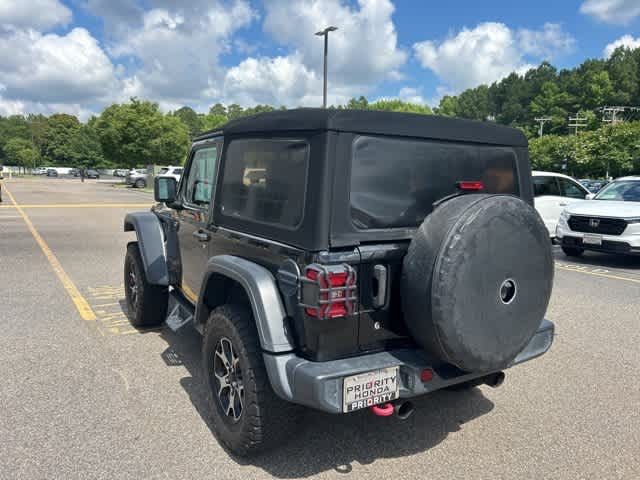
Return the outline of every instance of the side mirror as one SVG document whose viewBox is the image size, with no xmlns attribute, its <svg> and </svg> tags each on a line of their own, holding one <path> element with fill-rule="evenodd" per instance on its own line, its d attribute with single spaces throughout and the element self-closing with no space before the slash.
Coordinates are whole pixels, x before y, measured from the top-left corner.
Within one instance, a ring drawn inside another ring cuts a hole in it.
<svg viewBox="0 0 640 480">
<path fill-rule="evenodd" d="M 590 200 L 594 199 L 595 195 L 596 194 L 590 193 L 588 194 L 587 194 L 585 198 L 586 200 Z"/>
<path fill-rule="evenodd" d="M 154 184 L 154 197 L 157 202 L 168 204 L 175 202 L 177 195 L 177 183 L 175 178 L 169 177 L 155 177 Z"/>
</svg>

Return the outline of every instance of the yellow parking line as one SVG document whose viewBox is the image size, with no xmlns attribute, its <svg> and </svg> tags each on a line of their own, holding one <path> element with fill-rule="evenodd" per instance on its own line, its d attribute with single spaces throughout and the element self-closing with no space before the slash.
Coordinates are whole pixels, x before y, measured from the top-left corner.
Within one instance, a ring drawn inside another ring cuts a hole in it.
<svg viewBox="0 0 640 480">
<path fill-rule="evenodd" d="M 39 208 L 37 209 L 50 208 L 126 208 L 142 208 L 151 207 L 154 203 L 93 203 L 89 204 L 28 204 L 20 205 L 21 208 L 26 209 Z M 16 205 L 0 205 L 0 209 L 7 208 L 16 208 Z"/>
<path fill-rule="evenodd" d="M 65 271 L 60 263 L 47 244 L 35 228 L 33 224 L 21 207 L 16 201 L 11 193 L 5 186 L 5 191 L 11 201 L 26 224 L 32 235 L 40 247 L 52 268 L 75 305 L 82 319 L 89 321 L 96 321 L 96 316 L 90 306 Z"/>
<path fill-rule="evenodd" d="M 586 271 L 573 268 L 567 267 L 563 265 L 556 264 L 557 267 L 567 271 L 571 271 L 596 276 L 612 279 L 625 281 L 640 284 L 640 280 L 631 278 L 597 272 Z"/>
</svg>

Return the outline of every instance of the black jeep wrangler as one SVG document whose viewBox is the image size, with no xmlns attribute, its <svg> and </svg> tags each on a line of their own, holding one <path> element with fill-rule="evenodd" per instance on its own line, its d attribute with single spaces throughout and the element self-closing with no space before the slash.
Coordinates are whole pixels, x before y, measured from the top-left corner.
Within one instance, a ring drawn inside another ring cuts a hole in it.
<svg viewBox="0 0 640 480">
<path fill-rule="evenodd" d="M 552 289 L 553 261 L 547 230 L 534 209 L 527 141 L 520 131 L 496 125 L 433 116 L 365 111 L 304 109 L 273 112 L 238 120 L 194 140 L 181 181 L 162 177 L 155 179 L 156 206 L 150 211 L 126 215 L 124 231 L 135 231 L 138 239 L 127 246 L 124 276 L 128 312 L 134 327 L 154 326 L 166 321 L 174 329 L 191 322 L 203 335 L 202 360 L 209 391 L 213 427 L 220 441 L 233 452 L 242 456 L 276 444 L 291 433 L 300 405 L 334 413 L 345 413 L 368 407 L 375 415 L 408 417 L 412 410 L 409 398 L 442 389 L 501 384 L 506 368 L 541 355 L 550 348 L 555 326 L 544 318 Z"/>
</svg>

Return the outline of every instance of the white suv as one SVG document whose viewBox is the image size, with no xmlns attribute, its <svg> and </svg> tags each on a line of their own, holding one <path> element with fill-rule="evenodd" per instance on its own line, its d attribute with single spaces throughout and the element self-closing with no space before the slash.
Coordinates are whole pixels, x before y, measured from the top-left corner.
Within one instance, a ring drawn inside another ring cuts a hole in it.
<svg viewBox="0 0 640 480">
<path fill-rule="evenodd" d="M 562 213 L 556 231 L 556 235 L 562 246 L 564 253 L 569 256 L 580 256 L 586 249 L 611 253 L 634 254 L 640 254 L 640 176 L 633 176 L 620 178 L 609 184 L 589 200 L 568 206 Z"/>
<path fill-rule="evenodd" d="M 179 183 L 183 171 L 183 167 L 170 166 L 166 167 L 162 167 L 157 176 L 160 177 L 170 177 L 175 178 L 176 182 Z"/>
<path fill-rule="evenodd" d="M 534 201 L 535 207 L 542 218 L 552 238 L 555 236 L 557 223 L 562 212 L 567 206 L 575 202 L 581 202 L 590 194 L 589 190 L 572 177 L 558 173 L 538 171 L 532 172 L 532 179 L 534 190 Z"/>
</svg>

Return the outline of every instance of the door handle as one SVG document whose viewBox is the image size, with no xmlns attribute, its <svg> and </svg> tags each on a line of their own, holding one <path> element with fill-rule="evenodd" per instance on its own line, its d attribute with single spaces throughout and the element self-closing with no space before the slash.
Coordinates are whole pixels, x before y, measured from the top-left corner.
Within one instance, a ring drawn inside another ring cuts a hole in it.
<svg viewBox="0 0 640 480">
<path fill-rule="evenodd" d="M 568 206 L 568 203 L 566 202 L 563 202 L 559 203 L 559 206 Z"/>
<path fill-rule="evenodd" d="M 192 235 L 199 241 L 202 242 L 206 242 L 210 240 L 210 235 L 206 232 L 198 230 L 199 231 L 194 231 Z"/>
</svg>

